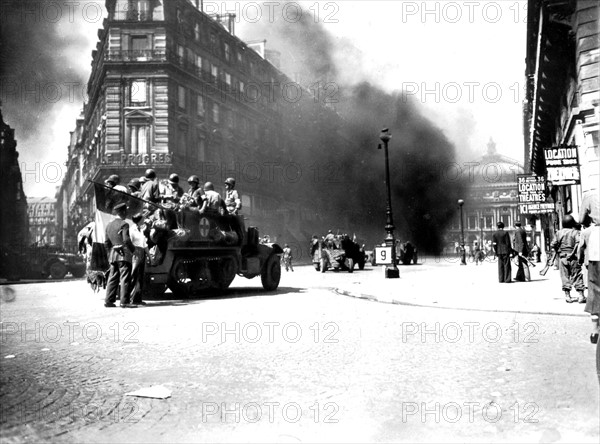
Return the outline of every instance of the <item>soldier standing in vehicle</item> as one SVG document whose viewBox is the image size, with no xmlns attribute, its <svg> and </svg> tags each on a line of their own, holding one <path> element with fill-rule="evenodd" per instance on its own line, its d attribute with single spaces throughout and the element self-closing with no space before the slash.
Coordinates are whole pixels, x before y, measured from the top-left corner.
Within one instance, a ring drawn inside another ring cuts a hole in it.
<svg viewBox="0 0 600 444">
<path fill-rule="evenodd" d="M 219 193 L 214 190 L 214 185 L 210 182 L 206 182 L 204 186 L 203 204 L 199 211 L 202 214 L 208 212 L 218 213 L 222 210 L 227 215 L 227 208 L 224 202 Z"/>
<path fill-rule="evenodd" d="M 229 213 L 233 215 L 237 215 L 240 210 L 242 206 L 240 198 L 238 192 L 234 189 L 236 182 L 234 178 L 227 178 L 225 181 L 226 192 L 225 195 L 225 204 Z"/>
<path fill-rule="evenodd" d="M 293 273 L 294 271 L 292 263 L 293 256 L 292 255 L 292 251 L 288 244 L 285 244 L 283 251 L 282 260 L 286 270 L 287 271 L 291 270 Z"/>
<path fill-rule="evenodd" d="M 179 185 L 179 175 L 174 173 L 169 176 L 168 185 L 167 185 L 165 194 L 162 199 L 166 202 L 170 202 L 177 203 L 179 202 L 184 193 L 183 189 Z"/>
<path fill-rule="evenodd" d="M 120 286 L 120 306 L 123 308 L 133 307 L 129 302 L 130 294 L 131 275 L 132 263 L 132 255 L 135 249 L 129 234 L 129 224 L 125 221 L 127 208 L 126 203 L 121 203 L 114 207 L 117 217 L 107 225 L 105 245 L 108 252 L 108 260 L 110 264 L 109 276 L 107 282 L 106 294 L 104 307 L 115 307 L 116 296 Z"/>
<path fill-rule="evenodd" d="M 141 191 L 141 198 L 153 203 L 159 203 L 160 197 L 159 185 L 155 171 L 152 169 L 147 169 L 145 173 L 145 177 L 147 180 L 143 185 Z"/>
<path fill-rule="evenodd" d="M 105 184 L 109 187 L 122 192 L 127 193 L 128 193 L 128 189 L 122 185 L 120 185 L 120 176 L 116 174 L 114 174 L 110 176 L 105 180 Z"/>
<path fill-rule="evenodd" d="M 200 182 L 198 175 L 193 175 L 188 178 L 188 183 L 190 187 L 187 192 L 183 195 L 182 199 L 184 206 L 192 208 L 200 208 L 202 205 L 202 199 L 203 191 L 201 187 L 199 186 Z"/>
</svg>

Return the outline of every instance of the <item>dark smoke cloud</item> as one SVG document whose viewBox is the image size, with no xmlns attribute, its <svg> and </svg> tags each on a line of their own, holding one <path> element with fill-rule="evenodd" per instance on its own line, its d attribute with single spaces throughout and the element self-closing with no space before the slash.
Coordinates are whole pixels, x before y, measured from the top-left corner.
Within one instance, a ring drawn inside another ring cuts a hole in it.
<svg viewBox="0 0 600 444">
<path fill-rule="evenodd" d="M 49 153 L 50 146 L 56 142 L 50 137 L 56 130 L 56 119 L 64 109 L 73 109 L 75 114 L 82 108 L 86 81 L 89 75 L 90 47 L 90 24 L 82 20 L 81 6 L 76 7 L 76 2 L 69 2 L 70 12 L 66 3 L 46 0 L 30 0 L 4 1 L 0 2 L 0 97 L 4 119 L 15 129 L 21 161 L 30 164 L 42 159 L 53 159 L 58 162 L 64 161 L 66 154 L 66 141 L 63 148 L 65 153 Z M 47 195 L 54 195 L 55 182 L 49 187 L 38 177 L 29 176 L 24 178 L 26 190 L 33 182 L 40 183 L 36 191 L 47 190 Z M 73 118 L 65 128 L 73 129 L 75 123 Z M 68 140 L 68 131 L 64 131 L 64 141 Z M 32 166 L 26 166 L 30 171 Z"/>
<path fill-rule="evenodd" d="M 275 13 L 276 20 L 273 24 L 266 21 L 241 27 L 244 39 L 267 39 L 267 47 L 281 52 L 281 70 L 294 79 L 298 75 L 304 86 L 330 82 L 335 82 L 337 103 L 333 104 L 346 123 L 343 136 L 349 144 L 340 151 L 323 152 L 323 162 L 335 159 L 344 176 L 341 186 L 312 192 L 326 192 L 329 198 L 327 202 L 333 214 L 350 216 L 353 225 L 352 230 L 370 239 L 382 240 L 385 221 L 384 153 L 377 149 L 379 132 L 384 127 L 390 128 L 393 137 L 390 143 L 390 165 L 394 216 L 400 239 L 414 241 L 422 251 L 436 253 L 440 251 L 445 228 L 456 214 L 456 202 L 463 192 L 465 184 L 462 178 L 453 177 L 446 172 L 454 164 L 456 155 L 454 146 L 441 131 L 419 112 L 418 104 L 406 100 L 400 92 L 390 93 L 367 81 L 354 82 L 361 69 L 356 69 L 357 61 L 352 59 L 339 63 L 348 54 L 357 55 L 358 51 L 346 41 L 333 38 L 320 23 L 315 23 L 309 11 L 303 10 L 302 17 L 283 20 L 281 14 Z M 322 146 L 335 146 L 335 142 L 321 141 Z M 344 70 L 355 70 L 351 74 Z M 325 132 L 322 137 L 331 136 Z"/>
</svg>

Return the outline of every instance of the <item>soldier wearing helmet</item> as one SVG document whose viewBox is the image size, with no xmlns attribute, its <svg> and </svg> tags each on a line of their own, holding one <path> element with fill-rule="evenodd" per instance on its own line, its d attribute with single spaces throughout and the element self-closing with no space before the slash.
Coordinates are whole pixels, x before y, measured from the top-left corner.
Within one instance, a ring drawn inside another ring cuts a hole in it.
<svg viewBox="0 0 600 444">
<path fill-rule="evenodd" d="M 201 187 L 199 186 L 200 182 L 198 175 L 193 175 L 189 177 L 187 181 L 190 187 L 187 192 L 183 195 L 182 200 L 184 206 L 192 208 L 200 208 L 202 205 L 202 198 L 203 192 Z"/>
<path fill-rule="evenodd" d="M 220 213 L 222 209 L 226 215 L 227 209 L 225 203 L 221 197 L 220 194 L 214 191 L 214 185 L 210 182 L 205 182 L 204 187 L 203 203 L 200 211 L 201 214 L 207 212 Z"/>
<path fill-rule="evenodd" d="M 128 189 L 122 185 L 120 185 L 120 176 L 116 174 L 112 174 L 114 175 L 110 175 L 105 181 L 105 184 L 109 187 L 122 192 L 128 193 Z"/>
<path fill-rule="evenodd" d="M 227 208 L 227 211 L 231 214 L 237 215 L 242 206 L 240 198 L 238 192 L 234 189 L 236 182 L 234 178 L 227 178 L 225 181 L 226 192 L 225 195 L 225 204 Z"/>
<path fill-rule="evenodd" d="M 162 197 L 163 201 L 168 202 L 178 203 L 183 195 L 184 193 L 183 189 L 179 186 L 179 178 L 178 174 L 174 173 L 169 176 L 168 183 L 165 188 L 164 194 Z"/>
<path fill-rule="evenodd" d="M 141 186 L 139 179 L 135 178 L 128 183 L 128 185 L 129 193 L 134 196 L 139 198 L 141 194 L 140 189 L 140 184 Z"/>
<path fill-rule="evenodd" d="M 556 251 L 559 258 L 559 266 L 562 284 L 562 289 L 564 292 L 566 302 L 570 303 L 578 301 L 585 304 L 586 300 L 584 293 L 584 286 L 581 266 L 576 257 L 578 246 L 580 239 L 580 231 L 576 228 L 577 224 L 572 215 L 566 215 L 562 221 L 562 228 L 557 234 L 557 236 L 550 246 Z M 580 297 L 571 297 L 570 292 L 574 286 Z"/>
<path fill-rule="evenodd" d="M 143 185 L 141 191 L 141 198 L 149 201 L 153 203 L 158 203 L 160 199 L 159 185 L 155 171 L 152 169 L 147 169 L 145 173 L 145 177 L 147 180 Z"/>
</svg>

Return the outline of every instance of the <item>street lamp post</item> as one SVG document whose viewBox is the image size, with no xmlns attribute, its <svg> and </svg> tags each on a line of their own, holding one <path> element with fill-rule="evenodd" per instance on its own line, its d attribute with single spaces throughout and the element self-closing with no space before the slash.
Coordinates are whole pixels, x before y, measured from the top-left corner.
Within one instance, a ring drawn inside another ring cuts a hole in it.
<svg viewBox="0 0 600 444">
<path fill-rule="evenodd" d="M 483 234 L 484 228 L 484 218 L 480 218 L 480 226 L 481 236 L 480 243 L 480 247 L 482 250 L 484 243 L 484 232 Z"/>
<path fill-rule="evenodd" d="M 464 200 L 459 198 L 458 203 L 458 204 L 460 208 L 460 218 L 461 240 L 461 265 L 467 265 L 466 262 L 465 242 L 464 237 L 463 209 L 464 201 Z"/>
<path fill-rule="evenodd" d="M 381 131 L 380 138 L 384 145 L 385 157 L 385 172 L 387 191 L 386 222 L 385 228 L 386 232 L 385 242 L 387 247 L 391 247 L 392 256 L 391 260 L 391 264 L 386 266 L 385 273 L 385 278 L 399 278 L 399 270 L 396 264 L 396 250 L 394 234 L 394 228 L 391 201 L 391 189 L 389 167 L 388 143 L 392 136 L 391 135 L 388 128 L 386 128 Z"/>
</svg>

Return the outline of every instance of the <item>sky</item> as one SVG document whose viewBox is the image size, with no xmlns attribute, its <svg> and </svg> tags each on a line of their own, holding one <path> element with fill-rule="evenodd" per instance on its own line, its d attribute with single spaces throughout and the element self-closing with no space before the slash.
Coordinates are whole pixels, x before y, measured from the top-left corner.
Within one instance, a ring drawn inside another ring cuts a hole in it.
<svg viewBox="0 0 600 444">
<path fill-rule="evenodd" d="M 467 2 L 431 1 L 314 1 L 291 3 L 284 9 L 267 6 L 254 2 L 204 1 L 205 11 L 218 13 L 233 12 L 237 14 L 236 34 L 241 38 L 251 34 L 259 18 L 263 25 L 285 13 L 291 27 L 295 13 L 312 14 L 313 20 L 325 28 L 340 46 L 335 58 L 340 85 L 350 85 L 365 80 L 378 85 L 387 92 L 394 92 L 419 103 L 421 112 L 456 145 L 459 161 L 474 161 L 483 154 L 490 136 L 495 140 L 499 154 L 523 161 L 522 104 L 524 92 L 526 1 Z M 91 52 L 97 43 L 97 29 L 103 25 L 104 1 L 61 1 L 7 0 L 2 11 L 3 17 L 0 96 L 4 120 L 15 129 L 26 196 L 53 196 L 62 179 L 69 137 L 82 106 L 83 92 L 91 70 Z M 50 70 L 45 62 L 48 58 L 56 62 Z M 282 58 L 294 56 L 282 50 Z"/>
</svg>

